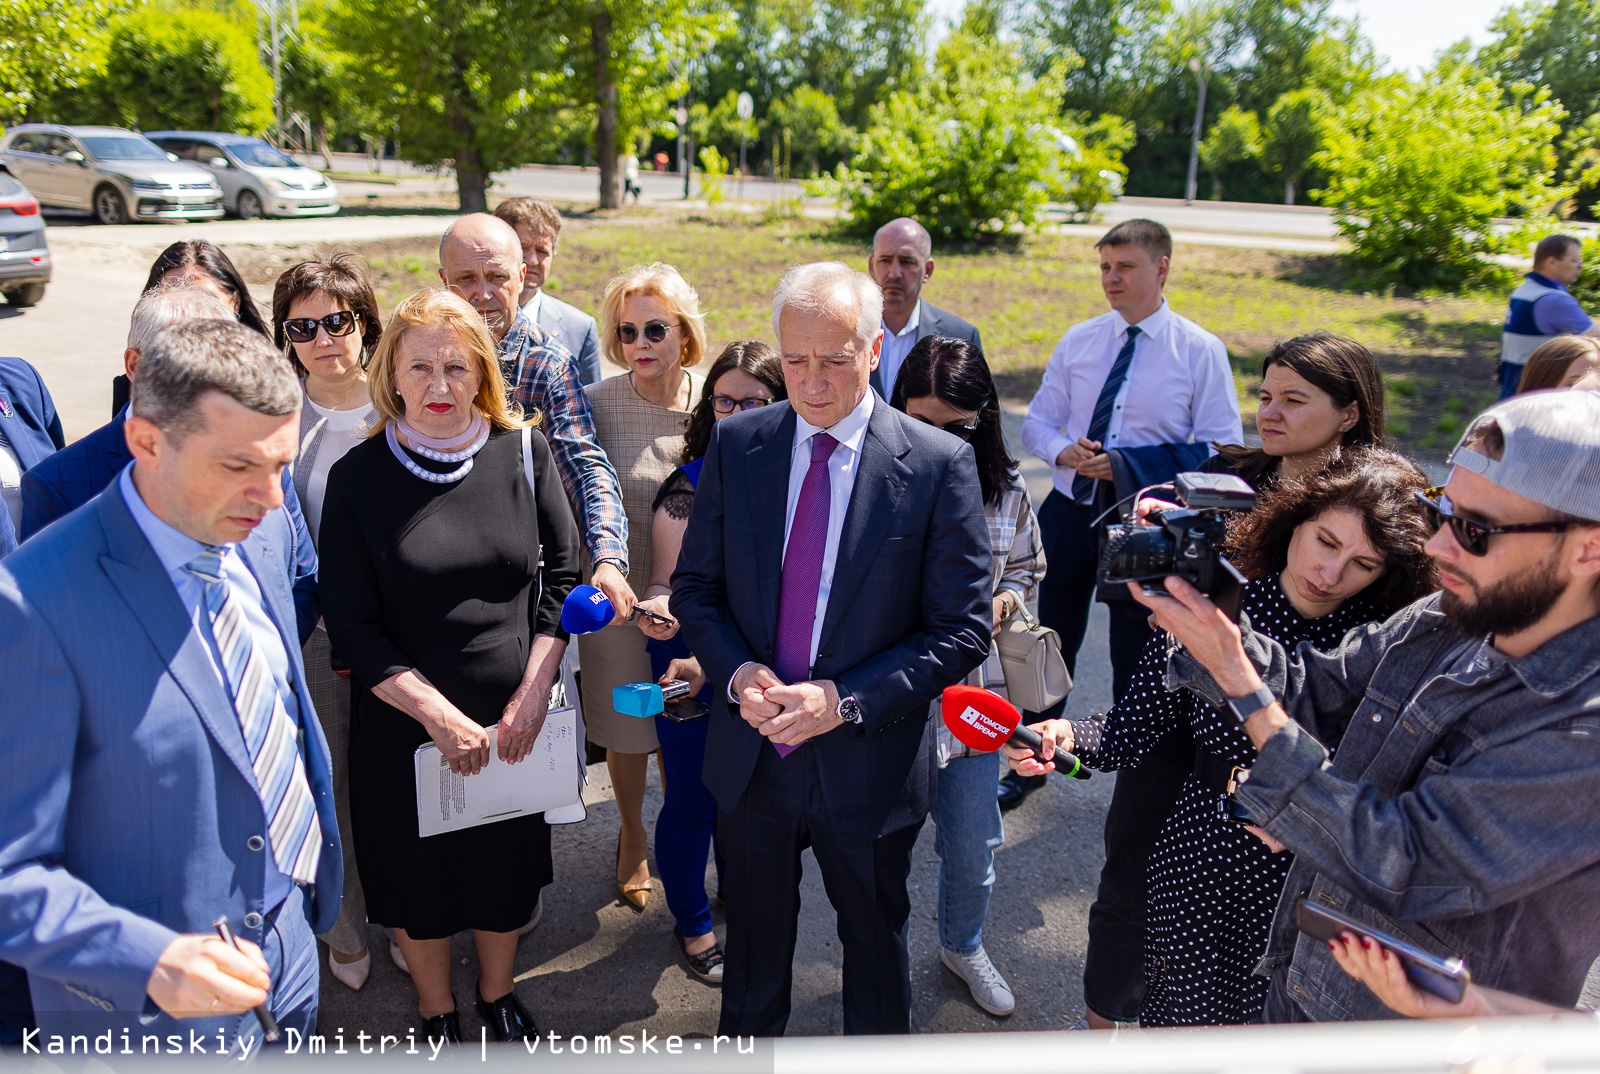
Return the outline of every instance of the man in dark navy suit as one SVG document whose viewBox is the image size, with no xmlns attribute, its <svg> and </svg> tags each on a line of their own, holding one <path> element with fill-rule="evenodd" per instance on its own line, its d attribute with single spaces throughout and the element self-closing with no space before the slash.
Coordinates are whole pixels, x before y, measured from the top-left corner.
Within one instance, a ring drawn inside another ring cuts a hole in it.
<svg viewBox="0 0 1600 1074">
<path fill-rule="evenodd" d="M 991 557 L 973 452 L 964 442 L 893 411 L 868 385 L 881 344 L 881 292 L 868 277 L 835 262 L 793 268 L 778 285 L 773 316 L 790 401 L 728 418 L 715 426 L 673 583 L 672 609 L 719 698 L 708 727 L 704 779 L 722 810 L 717 829 L 728 923 L 721 1034 L 781 1035 L 788 1021 L 803 848 L 813 848 L 836 913 L 843 950 L 843 1030 L 850 1034 L 909 1033 L 911 1003 L 907 937 L 909 857 L 928 809 L 934 768 L 929 702 L 985 659 L 991 642 Z"/>
<path fill-rule="evenodd" d="M 875 235 L 867 270 L 883 293 L 882 331 L 883 337 L 879 364 L 872 374 L 872 387 L 884 399 L 890 399 L 901 363 L 918 340 L 929 337 L 962 339 L 983 351 L 978 329 L 968 322 L 921 299 L 921 290 L 934 273 L 931 236 L 921 224 L 911 218 L 897 218 L 882 226 Z"/>
</svg>

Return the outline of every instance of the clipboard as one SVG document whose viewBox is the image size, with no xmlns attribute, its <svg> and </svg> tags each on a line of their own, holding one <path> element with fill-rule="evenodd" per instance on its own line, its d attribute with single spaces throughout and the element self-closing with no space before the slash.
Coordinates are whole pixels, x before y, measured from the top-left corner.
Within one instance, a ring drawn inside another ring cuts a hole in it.
<svg viewBox="0 0 1600 1074">
<path fill-rule="evenodd" d="M 546 719 L 529 755 L 516 765 L 507 764 L 497 756 L 498 726 L 489 728 L 489 763 L 475 776 L 462 776 L 452 773 L 436 745 L 428 743 L 415 750 L 414 763 L 419 838 L 540 813 L 552 824 L 574 823 L 587 817 L 581 796 L 587 779 L 582 755 L 585 735 L 573 673 L 564 659 L 560 676 L 552 690 Z"/>
</svg>

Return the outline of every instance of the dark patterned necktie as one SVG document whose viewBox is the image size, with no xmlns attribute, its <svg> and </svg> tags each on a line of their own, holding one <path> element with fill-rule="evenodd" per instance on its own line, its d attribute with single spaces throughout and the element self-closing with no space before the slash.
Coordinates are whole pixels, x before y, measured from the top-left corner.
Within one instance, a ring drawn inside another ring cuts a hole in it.
<svg viewBox="0 0 1600 1074">
<path fill-rule="evenodd" d="M 1103 444 L 1110 425 L 1116 398 L 1125 380 L 1131 364 L 1140 330 L 1137 326 L 1129 326 L 1127 333 L 1127 340 L 1117 355 L 1099 394 L 1086 435 L 1087 439 Z M 1072 488 L 1073 500 L 1077 503 L 1086 505 L 1092 503 L 1095 479 L 1079 475 L 1074 478 Z"/>
</svg>

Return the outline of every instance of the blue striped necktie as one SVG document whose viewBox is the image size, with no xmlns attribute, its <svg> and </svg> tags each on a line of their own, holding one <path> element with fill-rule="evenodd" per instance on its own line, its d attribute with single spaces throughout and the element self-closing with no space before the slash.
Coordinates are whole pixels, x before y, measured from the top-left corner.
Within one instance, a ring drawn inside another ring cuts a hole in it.
<svg viewBox="0 0 1600 1074">
<path fill-rule="evenodd" d="M 203 582 L 206 605 L 227 683 L 241 726 L 267 823 L 271 849 L 279 871 L 300 883 L 313 883 L 322 847 L 322 832 L 299 750 L 299 732 L 286 709 L 266 657 L 253 645 L 251 632 L 242 609 L 222 571 L 222 548 L 207 548 L 185 566 Z"/>
<path fill-rule="evenodd" d="M 1137 326 L 1129 326 L 1126 342 L 1118 353 L 1104 383 L 1097 400 L 1086 435 L 1087 439 L 1103 444 L 1109 428 L 1116 398 L 1122 387 L 1131 364 L 1140 330 Z M 1074 478 L 1072 486 L 1073 500 L 1081 504 L 1092 504 L 1095 479 L 1079 475 Z"/>
</svg>

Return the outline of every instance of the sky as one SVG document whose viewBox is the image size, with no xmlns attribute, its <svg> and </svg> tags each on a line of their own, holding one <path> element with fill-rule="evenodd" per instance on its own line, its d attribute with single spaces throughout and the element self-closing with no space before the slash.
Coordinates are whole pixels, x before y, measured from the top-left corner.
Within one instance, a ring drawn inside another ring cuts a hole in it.
<svg viewBox="0 0 1600 1074">
<path fill-rule="evenodd" d="M 1486 41 L 1488 24 L 1511 0 L 1334 0 L 1334 14 L 1359 17 L 1368 37 L 1372 39 L 1379 55 L 1386 57 L 1393 69 L 1412 71 L 1428 66 L 1437 52 L 1464 37 L 1470 37 L 1475 45 Z M 959 18 L 965 0 L 929 0 L 929 8 L 938 20 L 954 20 Z"/>
</svg>

